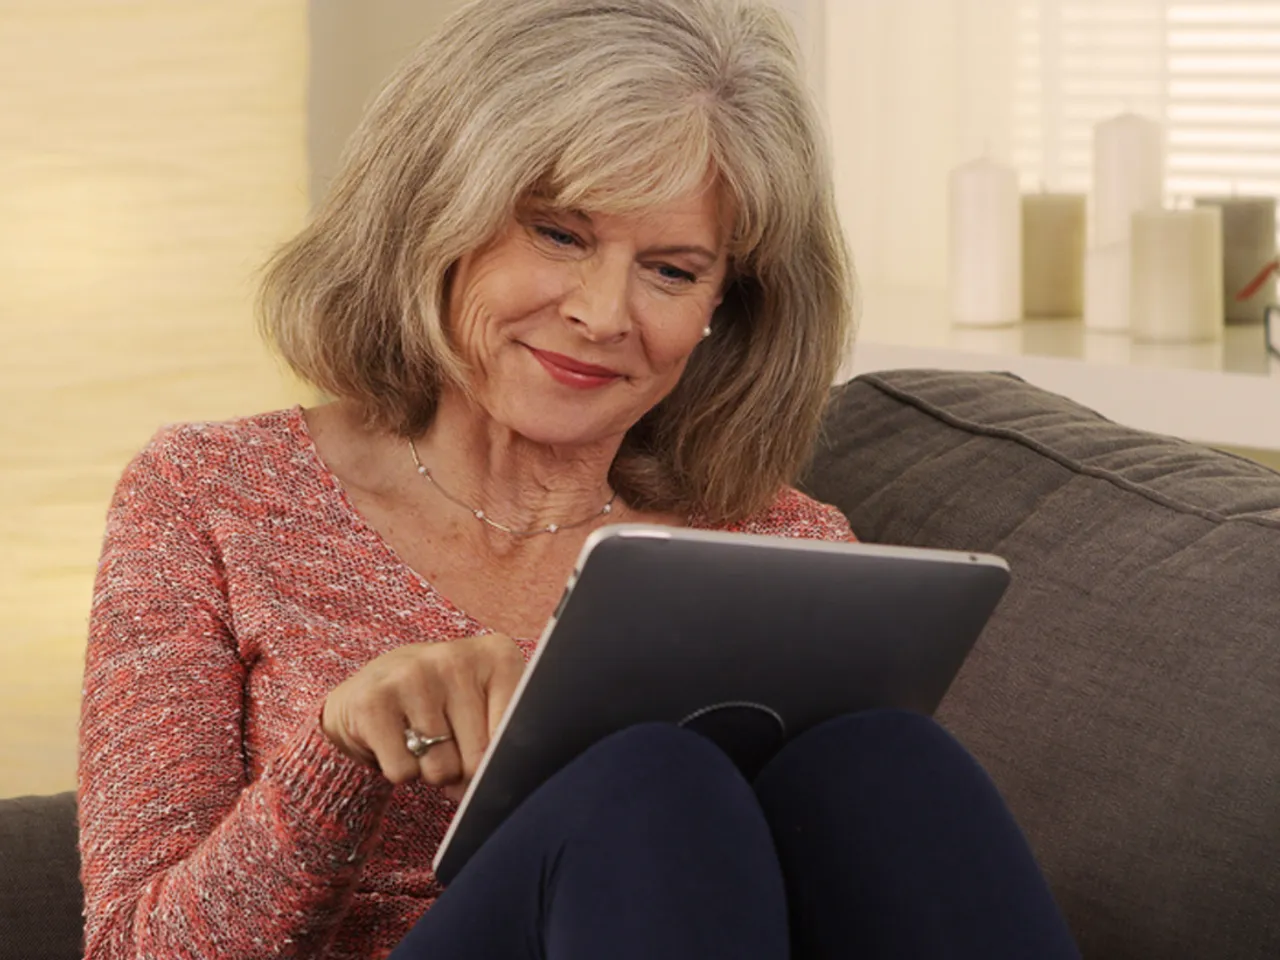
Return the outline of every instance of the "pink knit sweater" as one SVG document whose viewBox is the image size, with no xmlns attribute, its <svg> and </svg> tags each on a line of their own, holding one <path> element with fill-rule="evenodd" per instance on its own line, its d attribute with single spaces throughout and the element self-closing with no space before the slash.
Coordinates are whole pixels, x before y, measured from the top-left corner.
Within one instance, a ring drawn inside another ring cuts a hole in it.
<svg viewBox="0 0 1280 960">
<path fill-rule="evenodd" d="M 457 805 L 419 781 L 393 789 L 378 771 L 340 755 L 319 730 L 318 717 L 325 694 L 364 663 L 401 644 L 452 640 L 486 631 L 406 566 L 358 513 L 317 454 L 299 408 L 227 423 L 178 426 L 161 432 L 127 468 L 111 505 L 93 603 L 83 695 L 79 781 L 80 838 L 86 917 L 86 956 L 95 960 L 134 958 L 382 957 L 397 943 L 442 890 L 428 867 Z M 845 539 L 852 536 L 842 514 L 787 488 L 769 511 L 733 529 L 794 537 Z M 528 656 L 535 641 L 519 641 Z"/>
</svg>

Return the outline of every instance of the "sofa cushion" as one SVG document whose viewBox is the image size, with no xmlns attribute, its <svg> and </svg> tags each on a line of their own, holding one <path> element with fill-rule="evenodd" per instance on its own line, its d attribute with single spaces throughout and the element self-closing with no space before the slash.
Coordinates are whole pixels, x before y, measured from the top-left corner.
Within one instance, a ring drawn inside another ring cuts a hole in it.
<svg viewBox="0 0 1280 960">
<path fill-rule="evenodd" d="M 1256 464 L 1181 441 L 1125 428 L 1009 375 L 897 370 L 859 378 L 835 391 L 821 449 L 803 484 L 812 495 L 841 507 L 859 536 L 870 541 L 996 552 L 1010 561 L 1014 582 L 938 713 L 989 769 L 1025 830 L 1088 957 L 1280 957 L 1280 476 Z"/>
<path fill-rule="evenodd" d="M 82 895 L 79 879 L 75 794 L 70 792 L 48 797 L 28 797 L 0 800 L 0 874 L 4 888 L 0 892 L 0 960 L 77 960 L 82 954 Z"/>
</svg>

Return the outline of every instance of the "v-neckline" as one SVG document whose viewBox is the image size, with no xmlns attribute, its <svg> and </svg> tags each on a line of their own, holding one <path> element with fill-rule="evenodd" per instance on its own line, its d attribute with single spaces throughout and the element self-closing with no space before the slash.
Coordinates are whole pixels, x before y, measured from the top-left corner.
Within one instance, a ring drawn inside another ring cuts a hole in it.
<svg viewBox="0 0 1280 960">
<path fill-rule="evenodd" d="M 474 627 L 477 634 L 499 632 L 490 627 L 452 601 L 427 578 L 407 562 L 355 505 L 342 481 L 326 463 L 317 446 L 306 419 L 304 407 L 297 405 L 289 411 L 289 428 L 302 447 L 316 473 L 329 490 L 354 530 L 374 549 L 380 552 L 386 560 L 401 571 L 401 577 L 412 583 L 419 592 L 446 612 Z M 514 638 L 521 642 L 535 643 L 537 638 Z"/>
<path fill-rule="evenodd" d="M 406 561 L 355 505 L 342 481 L 326 463 L 317 446 L 306 419 L 304 408 L 299 404 L 287 410 L 286 424 L 307 457 L 316 474 L 327 487 L 355 531 L 387 560 L 402 571 L 401 575 L 415 586 L 417 590 L 446 611 L 474 627 L 477 634 L 498 632 L 469 613 L 451 600 L 428 579 Z M 688 529 L 700 529 L 705 526 L 696 514 L 688 519 Z M 537 643 L 538 637 L 512 638 L 521 643 Z"/>
</svg>

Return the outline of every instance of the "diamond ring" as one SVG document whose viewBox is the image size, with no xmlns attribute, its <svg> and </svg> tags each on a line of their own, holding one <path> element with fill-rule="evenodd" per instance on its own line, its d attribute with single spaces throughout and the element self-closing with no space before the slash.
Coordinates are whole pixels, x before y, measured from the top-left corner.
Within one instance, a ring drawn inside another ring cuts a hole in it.
<svg viewBox="0 0 1280 960">
<path fill-rule="evenodd" d="M 406 728 L 404 732 L 406 749 L 413 755 L 418 758 L 422 757 L 434 746 L 453 739 L 452 734 L 427 737 L 410 728 Z"/>
</svg>

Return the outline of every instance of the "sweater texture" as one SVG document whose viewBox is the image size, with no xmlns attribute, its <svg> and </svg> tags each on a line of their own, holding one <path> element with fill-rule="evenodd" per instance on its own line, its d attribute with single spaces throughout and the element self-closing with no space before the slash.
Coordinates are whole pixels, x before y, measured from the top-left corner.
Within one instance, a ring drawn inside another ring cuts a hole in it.
<svg viewBox="0 0 1280 960">
<path fill-rule="evenodd" d="M 229 422 L 167 427 L 127 467 L 111 503 L 93 601 L 81 713 L 79 804 L 86 957 L 92 960 L 291 957 L 364 958 L 385 956 L 442 891 L 429 866 L 457 806 L 439 791 L 418 781 L 393 788 L 377 770 L 342 755 L 323 735 L 318 720 L 326 693 L 375 657 L 404 644 L 448 641 L 489 631 L 402 562 L 358 512 L 316 451 L 300 407 Z M 843 514 L 787 487 L 769 510 L 727 530 L 833 541 L 853 538 Z M 528 658 L 537 641 L 516 640 Z"/>
</svg>

